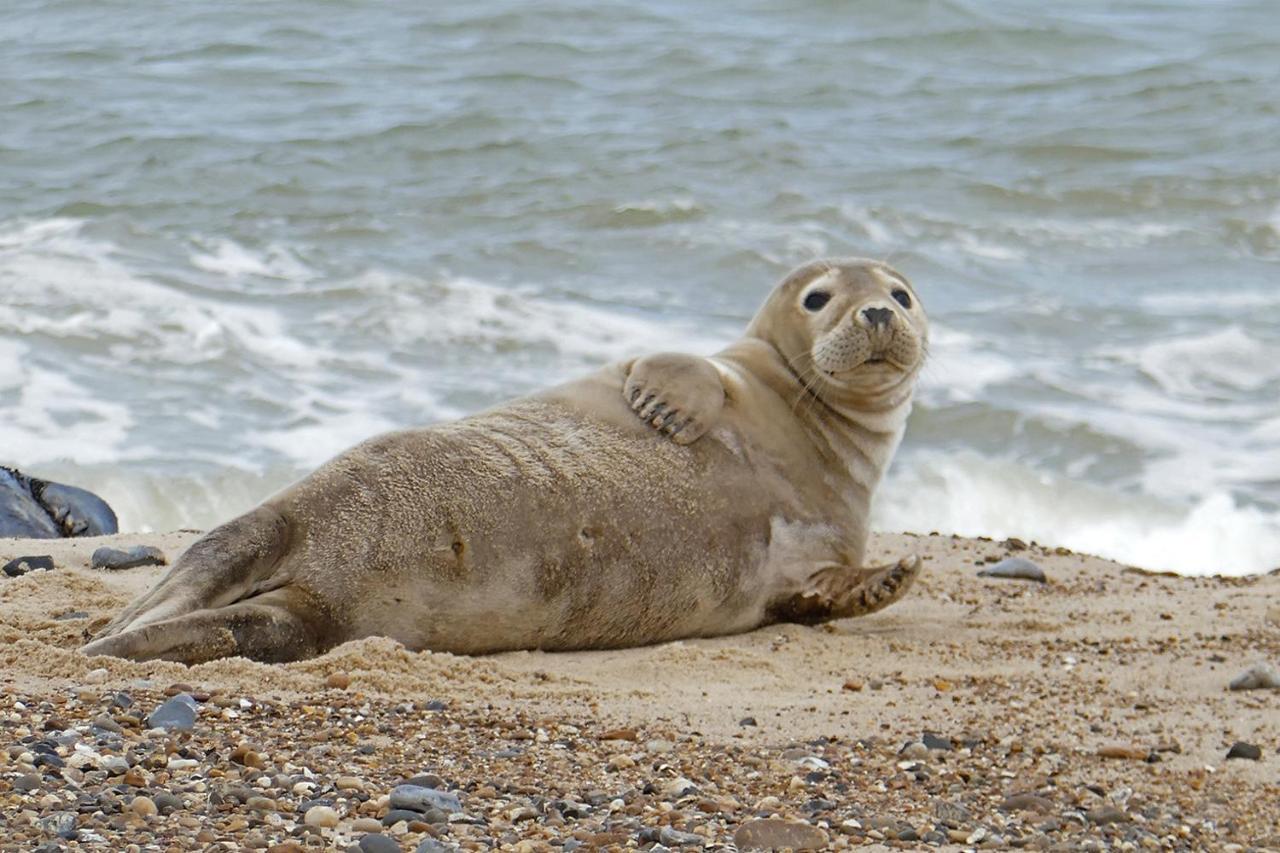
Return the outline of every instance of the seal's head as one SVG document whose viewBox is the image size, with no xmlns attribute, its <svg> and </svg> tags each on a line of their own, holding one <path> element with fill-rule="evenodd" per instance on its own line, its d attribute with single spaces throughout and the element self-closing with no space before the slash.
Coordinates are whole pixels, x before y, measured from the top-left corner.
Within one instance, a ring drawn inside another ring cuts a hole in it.
<svg viewBox="0 0 1280 853">
<path fill-rule="evenodd" d="M 929 323 L 911 284 L 900 273 L 877 261 L 853 258 L 814 261 L 794 271 L 773 291 L 747 332 L 773 345 L 803 384 L 821 398 L 833 403 L 854 403 L 909 392 L 925 357 Z"/>
</svg>

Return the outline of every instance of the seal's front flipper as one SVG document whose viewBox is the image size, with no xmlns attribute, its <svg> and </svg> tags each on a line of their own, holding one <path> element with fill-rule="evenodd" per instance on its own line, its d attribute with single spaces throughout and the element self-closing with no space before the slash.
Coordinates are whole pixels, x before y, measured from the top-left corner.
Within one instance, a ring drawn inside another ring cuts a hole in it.
<svg viewBox="0 0 1280 853">
<path fill-rule="evenodd" d="M 294 661 L 316 656 L 332 645 L 332 633 L 291 590 L 277 590 L 227 607 L 197 611 L 174 618 L 148 624 L 93 641 L 80 650 L 88 656 L 100 655 L 130 659 L 135 661 L 166 660 L 192 665 L 225 657 L 238 656 L 269 663 Z"/>
<path fill-rule="evenodd" d="M 725 394 L 719 372 L 707 359 L 683 354 L 662 353 L 639 358 L 630 365 L 623 390 L 624 397 L 639 417 L 679 444 L 689 444 L 705 434 L 714 424 L 724 404 Z"/>
<path fill-rule="evenodd" d="M 810 589 L 786 598 L 770 607 L 769 612 L 772 621 L 812 624 L 830 620 L 867 615 L 893 604 L 905 595 L 920 572 L 923 563 L 917 555 L 910 555 L 891 565 L 870 569 L 853 569 L 839 565 L 824 567 L 810 577 Z"/>
</svg>

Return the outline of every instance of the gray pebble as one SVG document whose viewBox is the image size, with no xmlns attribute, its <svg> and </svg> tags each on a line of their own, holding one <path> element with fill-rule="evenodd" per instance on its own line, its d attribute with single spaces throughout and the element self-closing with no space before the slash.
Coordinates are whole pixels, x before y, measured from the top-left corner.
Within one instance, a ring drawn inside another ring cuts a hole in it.
<svg viewBox="0 0 1280 853">
<path fill-rule="evenodd" d="M 406 809 L 418 812 L 424 812 L 433 807 L 449 813 L 462 812 L 461 802 L 455 794 L 433 788 L 411 785 L 400 785 L 392 790 L 390 796 L 390 805 L 392 809 Z"/>
<path fill-rule="evenodd" d="M 388 836 L 378 833 L 372 833 L 361 837 L 358 847 L 360 853 L 402 853 L 402 849 L 398 843 Z"/>
<path fill-rule="evenodd" d="M 1231 746 L 1226 756 L 1227 759 L 1245 759 L 1257 761 L 1261 759 L 1262 753 L 1260 748 L 1256 745 L 1238 741 Z"/>
<path fill-rule="evenodd" d="M 123 550 L 107 547 L 101 547 L 95 550 L 91 557 L 91 564 L 94 569 L 117 570 L 122 570 L 149 565 L 167 565 L 167 559 L 160 549 L 150 546 L 138 545 L 127 550 Z"/>
<path fill-rule="evenodd" d="M 1276 669 L 1265 663 L 1257 663 L 1231 681 L 1229 685 L 1229 690 L 1276 689 L 1280 689 L 1280 673 L 1277 673 Z"/>
<path fill-rule="evenodd" d="M 446 845 L 434 839 L 429 838 L 421 842 L 415 850 L 415 853 L 451 853 L 459 849 L 454 845 Z"/>
<path fill-rule="evenodd" d="M 922 742 L 925 747 L 930 750 L 949 751 L 953 749 L 953 745 L 950 739 L 942 737 L 930 732 L 925 732 L 922 738 Z"/>
<path fill-rule="evenodd" d="M 100 763 L 101 769 L 105 771 L 112 776 L 118 776 L 122 775 L 128 771 L 130 767 L 129 763 L 124 757 L 117 755 L 109 755 L 104 757 Z"/>
<path fill-rule="evenodd" d="M 1010 579 L 1023 579 L 1043 583 L 1047 582 L 1047 577 L 1042 568 L 1030 560 L 1020 557 L 1010 557 L 1002 560 L 979 572 L 977 576 Z"/>
<path fill-rule="evenodd" d="M 705 847 L 706 840 L 703 836 L 692 833 L 678 831 L 668 826 L 663 826 L 658 834 L 658 842 L 668 847 L 677 847 L 696 846 L 700 848 Z"/>
<path fill-rule="evenodd" d="M 27 793 L 41 788 L 41 777 L 35 774 L 27 774 L 17 777 L 13 782 L 13 789 L 20 793 Z"/>
<path fill-rule="evenodd" d="M 166 815 L 175 810 L 183 810 L 186 806 L 181 798 L 167 791 L 161 791 L 153 796 L 153 800 L 159 812 Z"/>
<path fill-rule="evenodd" d="M 1099 825 L 1114 823 L 1128 823 L 1131 819 L 1128 814 L 1114 806 L 1110 805 L 1106 805 L 1098 808 L 1092 809 L 1086 812 L 1085 817 L 1091 823 Z"/>
<path fill-rule="evenodd" d="M 123 731 L 122 727 L 110 716 L 106 714 L 98 714 L 92 721 L 93 727 L 100 730 L 120 735 Z"/>
<path fill-rule="evenodd" d="M 146 723 L 149 728 L 176 729 L 182 731 L 193 731 L 195 722 L 197 703 L 189 694 L 182 693 L 173 697 L 154 710 L 147 718 Z"/>
</svg>

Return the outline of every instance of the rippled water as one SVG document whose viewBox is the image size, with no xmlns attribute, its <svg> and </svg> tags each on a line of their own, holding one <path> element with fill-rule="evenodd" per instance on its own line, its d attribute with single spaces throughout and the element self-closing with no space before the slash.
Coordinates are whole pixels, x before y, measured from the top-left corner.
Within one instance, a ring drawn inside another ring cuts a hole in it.
<svg viewBox="0 0 1280 853">
<path fill-rule="evenodd" d="M 325 2 L 139 4 L 120 0 L 10 0 L 0 43 L 0 462 L 96 488 L 116 506 L 127 529 L 207 526 L 254 503 L 340 449 L 379 430 L 457 416 L 625 355 L 663 347 L 709 352 L 736 335 L 774 281 L 792 265 L 826 253 L 886 258 L 915 281 L 935 322 L 933 355 L 907 439 L 878 505 L 880 527 L 1028 537 L 1178 571 L 1243 573 L 1280 566 L 1280 22 L 1270 2 L 1071 3 L 800 0 L 790 4 L 569 3 L 368 4 Z"/>
</svg>

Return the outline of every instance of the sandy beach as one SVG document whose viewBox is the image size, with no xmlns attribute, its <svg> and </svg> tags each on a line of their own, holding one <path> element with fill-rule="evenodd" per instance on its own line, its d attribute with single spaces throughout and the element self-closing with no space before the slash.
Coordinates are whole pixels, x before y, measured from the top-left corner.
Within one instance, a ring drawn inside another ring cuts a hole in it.
<svg viewBox="0 0 1280 853">
<path fill-rule="evenodd" d="M 543 850 L 644 847 L 755 846 L 1088 849 L 1238 849 L 1280 847 L 1280 690 L 1228 690 L 1228 683 L 1253 664 L 1280 662 L 1280 575 L 1209 579 L 1154 575 L 1091 557 L 1023 545 L 938 536 L 882 535 L 873 542 L 874 559 L 915 551 L 927 560 L 926 576 L 903 602 L 877 615 L 818 627 L 776 626 L 745 635 L 622 651 L 561 654 L 523 652 L 474 659 L 409 651 L 383 638 L 348 643 L 315 660 L 280 666 L 229 660 L 194 667 L 82 657 L 76 650 L 87 633 L 163 573 L 159 566 L 108 573 L 89 568 L 90 553 L 102 544 L 158 546 L 173 559 L 197 534 L 181 532 L 60 541 L 0 540 L 0 564 L 22 555 L 52 555 L 56 569 L 0 580 L 0 721 L 0 805 L 7 830 L 0 849 L 26 850 L 41 842 L 104 850 L 298 848 Z M 447 810 L 389 813 L 391 789 L 414 778 L 424 787 L 458 797 Z M 148 729 L 149 712 L 179 692 L 192 695 L 197 712 L 192 731 Z M 1048 583 L 979 577 L 982 566 L 1015 554 L 1043 566 Z M 1236 743 L 1258 746 L 1260 759 L 1226 757 Z"/>
</svg>

